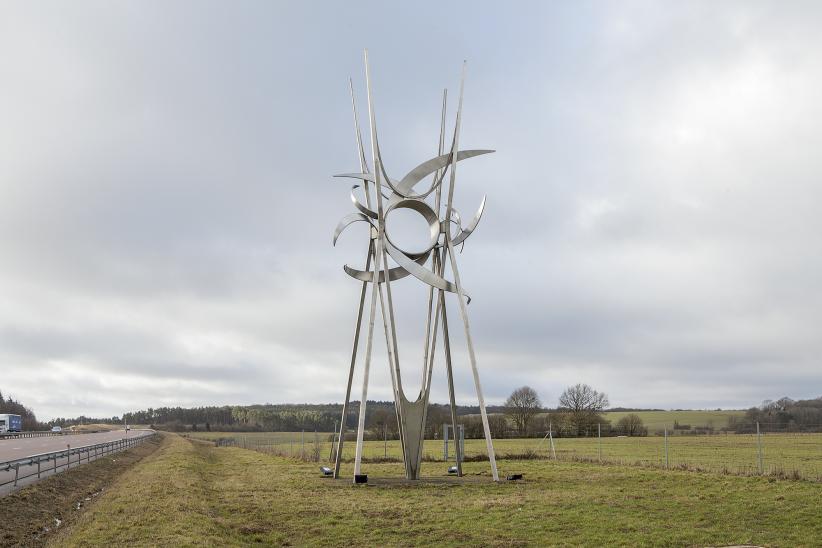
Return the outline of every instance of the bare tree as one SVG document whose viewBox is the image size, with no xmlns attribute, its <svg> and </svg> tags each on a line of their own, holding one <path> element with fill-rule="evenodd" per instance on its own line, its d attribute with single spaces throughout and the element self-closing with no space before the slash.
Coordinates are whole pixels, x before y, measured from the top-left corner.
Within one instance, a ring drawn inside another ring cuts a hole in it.
<svg viewBox="0 0 822 548">
<path fill-rule="evenodd" d="M 496 438 L 498 439 L 506 437 L 508 425 L 504 416 L 500 414 L 489 414 L 488 418 L 489 428 L 492 438 Z M 484 436 L 484 431 L 483 431 L 480 437 Z"/>
<path fill-rule="evenodd" d="M 370 418 L 370 424 L 369 428 L 371 433 L 371 438 L 381 440 L 386 436 L 393 439 L 397 431 L 397 424 L 396 415 L 387 408 L 377 408 L 372 414 Z"/>
<path fill-rule="evenodd" d="M 533 418 L 542 409 L 542 404 L 536 391 L 532 388 L 528 386 L 524 386 L 513 391 L 505 403 L 506 413 L 513 421 L 519 435 L 526 436 L 528 432 L 528 427 Z"/>
<path fill-rule="evenodd" d="M 628 436 L 647 436 L 647 429 L 644 425 L 642 419 L 637 414 L 631 413 L 621 418 L 617 423 L 618 431 Z"/>
<path fill-rule="evenodd" d="M 598 392 L 586 384 L 577 384 L 566 389 L 559 398 L 559 407 L 568 414 L 569 421 L 578 435 L 584 435 L 596 422 L 601 420 L 600 413 L 610 405 L 606 394 Z"/>
</svg>

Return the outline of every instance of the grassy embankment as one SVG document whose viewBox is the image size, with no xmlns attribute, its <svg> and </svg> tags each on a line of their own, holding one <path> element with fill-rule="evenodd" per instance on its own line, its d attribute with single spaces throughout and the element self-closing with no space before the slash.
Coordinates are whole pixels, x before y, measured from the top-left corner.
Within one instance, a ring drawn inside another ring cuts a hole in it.
<svg viewBox="0 0 822 548">
<path fill-rule="evenodd" d="M 668 441 L 668 463 L 671 468 L 680 467 L 735 474 L 754 474 L 758 472 L 758 449 L 756 436 L 744 434 L 722 434 L 710 436 L 671 436 Z M 665 467 L 665 442 L 661 436 L 627 438 L 608 437 L 601 440 L 594 438 L 562 438 L 554 440 L 556 458 L 565 461 L 594 460 L 617 464 Z M 764 434 L 762 438 L 764 471 L 769 474 L 783 474 L 822 482 L 822 434 Z M 234 438 L 242 446 L 267 450 L 289 456 L 303 454 L 302 433 L 277 432 L 271 433 L 229 433 L 209 432 L 186 434 L 203 439 Z M 551 455 L 549 441 L 532 438 L 493 440 L 497 455 L 522 455 L 530 452 L 539 457 L 547 458 Z M 399 441 L 393 440 L 385 444 L 379 441 L 365 442 L 364 455 L 367 459 L 391 458 L 397 460 L 402 459 Z M 443 444 L 441 440 L 425 440 L 423 452 L 426 460 L 441 460 L 443 456 Z M 468 439 L 465 443 L 465 453 L 468 458 L 484 455 L 486 451 L 484 440 Z M 331 433 L 318 434 L 320 457 L 327 460 L 331 449 Z M 314 432 L 304 436 L 305 455 L 314 455 Z M 344 444 L 343 456 L 347 461 L 354 458 L 355 443 L 350 441 Z"/>
<path fill-rule="evenodd" d="M 152 438 L 129 450 L 103 456 L 89 463 L 79 465 L 0 498 L 0 546 L 40 546 L 63 527 L 69 526 L 82 514 L 83 510 L 112 485 L 121 474 L 158 448 L 160 441 Z"/>
<path fill-rule="evenodd" d="M 496 484 L 490 481 L 487 462 L 467 463 L 465 484 L 457 485 L 422 484 L 409 487 L 358 486 L 319 477 L 316 465 L 237 448 L 222 448 L 168 434 L 161 448 L 122 476 L 115 486 L 99 497 L 81 518 L 53 542 L 57 545 L 240 545 L 258 543 L 301 545 L 414 545 L 447 544 L 480 545 L 724 545 L 739 544 L 813 546 L 822 538 L 822 484 L 757 477 L 743 477 L 568 462 L 530 461 L 499 461 L 502 473 L 523 472 L 527 481 Z M 367 472 L 373 476 L 400 476 L 403 468 L 396 464 L 369 464 Z M 423 474 L 442 475 L 442 463 L 425 463 Z M 343 471 L 350 476 L 350 464 Z"/>
</svg>

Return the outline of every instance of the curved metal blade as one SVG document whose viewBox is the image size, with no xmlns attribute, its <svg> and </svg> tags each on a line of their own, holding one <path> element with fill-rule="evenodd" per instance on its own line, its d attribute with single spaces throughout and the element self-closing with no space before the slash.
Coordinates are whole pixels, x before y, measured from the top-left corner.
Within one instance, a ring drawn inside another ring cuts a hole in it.
<svg viewBox="0 0 822 548">
<path fill-rule="evenodd" d="M 427 176 L 447 166 L 450 162 L 451 154 L 449 153 L 431 159 L 419 165 L 410 171 L 400 182 L 397 189 L 402 193 L 407 193 L 411 191 L 415 185 Z M 457 152 L 457 161 L 459 161 L 481 155 L 496 152 L 493 150 L 465 150 Z M 438 180 L 424 195 L 414 196 L 407 197 L 422 197 L 428 194 L 435 189 L 439 182 Z"/>
<path fill-rule="evenodd" d="M 344 265 L 343 268 L 346 273 L 353 278 L 362 281 L 373 283 L 373 270 L 365 271 L 354 268 L 348 265 Z M 389 268 L 389 281 L 393 281 L 401 279 L 408 276 L 410 272 L 400 265 L 399 267 Z M 427 254 L 415 260 L 417 261 L 411 264 L 424 264 L 428 258 L 428 254 Z M 379 272 L 379 283 L 385 283 L 385 270 Z"/>
<path fill-rule="evenodd" d="M 479 209 L 466 228 L 461 230 L 459 234 L 452 241 L 453 245 L 458 245 L 467 239 L 476 228 L 482 216 L 486 202 L 486 196 L 483 196 Z"/>
<path fill-rule="evenodd" d="M 421 281 L 436 288 L 455 293 L 457 293 L 457 286 L 453 283 L 437 275 L 410 259 L 393 245 L 386 239 L 384 243 L 386 250 L 395 262 Z M 467 294 L 463 287 L 463 294 Z"/>
<path fill-rule="evenodd" d="M 431 159 L 412 169 L 400 182 L 390 178 L 391 186 L 399 191 L 400 197 L 420 198 L 428 195 L 439 184 L 439 180 L 435 182 L 431 189 L 420 195 L 406 195 L 417 184 L 424 178 L 438 170 L 444 168 L 450 164 L 451 153 L 448 153 Z M 473 157 L 494 152 L 494 150 L 478 150 L 465 150 L 457 152 L 457 161 L 459 161 Z M 371 182 L 375 182 L 375 177 L 373 173 L 344 173 L 335 175 L 333 177 L 362 179 Z"/>
<path fill-rule="evenodd" d="M 358 213 L 352 213 L 342 218 L 338 224 L 334 232 L 333 241 L 332 245 L 335 246 L 337 240 L 339 236 L 347 227 L 355 222 L 362 221 L 369 223 L 373 228 L 373 225 L 370 221 L 365 215 Z"/>
<path fill-rule="evenodd" d="M 354 192 L 360 186 L 355 184 L 352 188 L 350 196 L 352 201 L 354 205 L 360 212 L 369 217 L 373 219 L 378 219 L 378 213 L 370 209 L 359 201 Z"/>
</svg>

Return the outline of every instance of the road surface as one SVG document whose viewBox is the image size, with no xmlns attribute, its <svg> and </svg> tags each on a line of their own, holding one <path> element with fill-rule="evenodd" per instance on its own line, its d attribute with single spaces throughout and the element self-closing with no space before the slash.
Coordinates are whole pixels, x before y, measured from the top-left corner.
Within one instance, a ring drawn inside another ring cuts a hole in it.
<svg viewBox="0 0 822 548">
<path fill-rule="evenodd" d="M 127 432 L 123 430 L 95 433 L 11 439 L 0 439 L 0 463 L 45 453 L 64 450 L 70 445 L 72 449 L 80 447 L 130 438 L 137 438 L 153 434 L 152 430 L 131 430 Z M 14 487 L 10 484 L 3 486 L 6 481 L 14 479 L 14 470 L 4 472 L 0 469 L 0 496 L 12 491 Z M 19 482 L 18 487 L 37 481 L 36 476 Z M 58 473 L 63 470 L 67 459 L 63 458 L 58 461 Z M 52 474 L 53 469 L 44 465 L 42 477 Z M 21 474 L 31 472 L 27 469 L 21 468 Z M 83 456 L 82 463 L 86 463 L 87 459 Z M 78 457 L 73 455 L 73 459 Z M 94 461 L 94 456 L 90 459 Z"/>
</svg>

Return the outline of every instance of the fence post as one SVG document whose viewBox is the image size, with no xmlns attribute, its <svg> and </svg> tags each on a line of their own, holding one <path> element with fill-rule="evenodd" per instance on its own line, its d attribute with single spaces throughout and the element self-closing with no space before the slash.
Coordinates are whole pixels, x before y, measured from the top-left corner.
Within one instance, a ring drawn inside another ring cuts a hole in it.
<svg viewBox="0 0 822 548">
<path fill-rule="evenodd" d="M 68 470 L 70 467 L 70 450 L 71 452 L 70 444 L 67 444 L 67 460 L 66 469 Z"/>
<path fill-rule="evenodd" d="M 669 470 L 669 460 L 668 441 L 668 437 L 667 428 L 665 428 L 664 433 L 664 441 L 665 463 L 665 468 Z"/>
<path fill-rule="evenodd" d="M 384 458 L 388 459 L 387 458 L 387 429 L 385 423 L 384 425 Z"/>
<path fill-rule="evenodd" d="M 19 469 L 19 464 L 18 462 L 15 466 L 15 475 L 14 486 L 16 487 L 18 483 Z"/>
<path fill-rule="evenodd" d="M 38 457 L 37 463 L 38 471 L 37 476 L 39 480 L 41 477 L 41 461 Z"/>
<path fill-rule="evenodd" d="M 455 444 L 456 459 L 459 465 L 463 462 L 464 456 L 464 443 L 465 439 L 464 434 L 464 424 L 458 424 L 457 426 L 459 433 L 459 442 Z M 460 466 L 460 474 L 462 473 Z"/>
<path fill-rule="evenodd" d="M 554 443 L 552 433 L 552 423 L 553 422 L 549 421 L 549 438 L 552 456 L 553 459 L 556 460 L 556 456 Z"/>
<path fill-rule="evenodd" d="M 601 463 L 602 459 L 602 453 L 601 434 L 601 425 L 602 424 L 598 423 L 598 459 Z"/>
<path fill-rule="evenodd" d="M 334 454 L 336 445 L 335 440 L 337 436 L 337 424 L 336 419 L 334 423 L 334 428 L 332 436 L 330 452 L 329 457 L 329 462 L 333 462 L 334 460 Z"/>
<path fill-rule="evenodd" d="M 764 474 L 764 468 L 761 438 L 760 426 L 758 420 L 756 424 L 757 440 L 758 462 L 759 474 L 762 475 Z"/>
<path fill-rule="evenodd" d="M 443 460 L 448 462 L 449 454 L 449 441 L 450 437 L 448 431 L 449 426 L 446 422 L 443 425 Z"/>
</svg>

